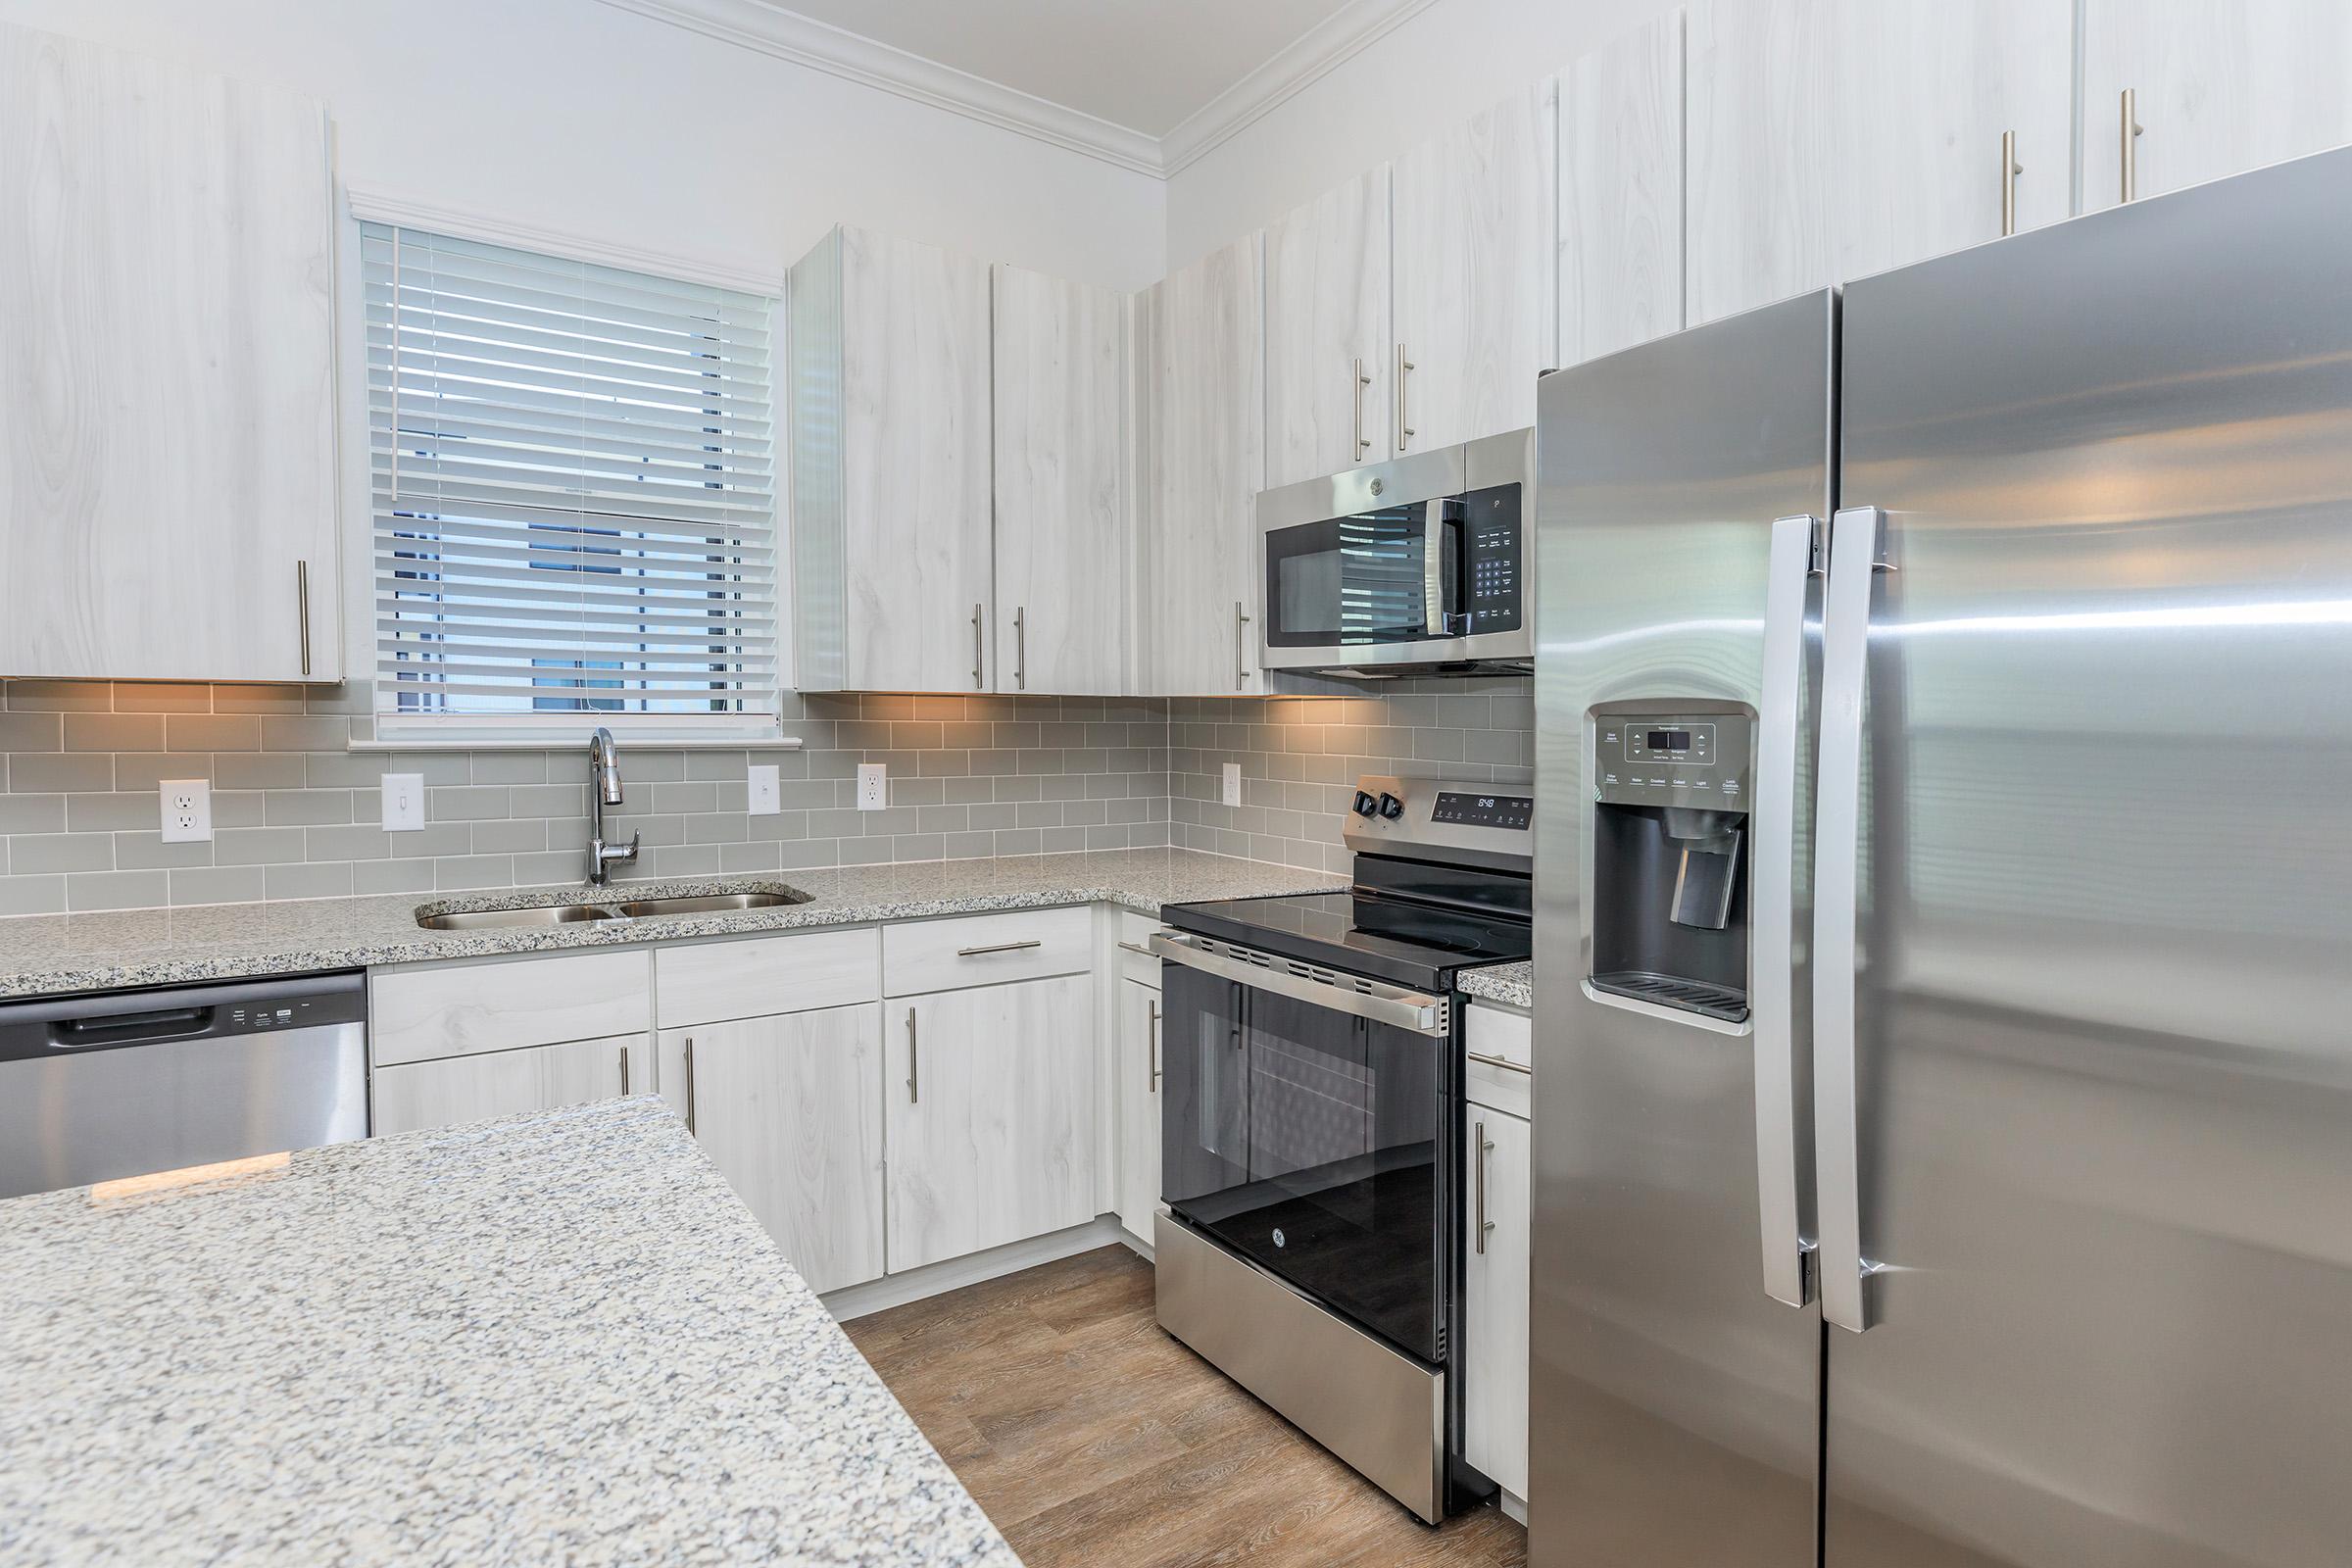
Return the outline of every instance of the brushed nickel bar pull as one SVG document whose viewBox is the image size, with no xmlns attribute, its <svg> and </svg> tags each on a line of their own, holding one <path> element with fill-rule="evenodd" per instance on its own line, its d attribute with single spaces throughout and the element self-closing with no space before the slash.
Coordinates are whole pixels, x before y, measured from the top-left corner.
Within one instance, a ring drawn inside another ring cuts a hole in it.
<svg viewBox="0 0 2352 1568">
<path fill-rule="evenodd" d="M 1015 621 L 1016 643 L 1016 689 L 1025 689 L 1025 607 L 1016 607 Z"/>
<path fill-rule="evenodd" d="M 1150 1030 L 1149 1054 L 1150 1072 L 1148 1091 L 1155 1095 L 1162 1075 L 1160 1064 L 1160 1038 L 1162 1017 L 1160 1004 L 1155 998 L 1150 1004 Z"/>
<path fill-rule="evenodd" d="M 906 1082 L 910 1104 L 919 1103 L 919 1054 L 916 1010 L 910 1005 L 906 1020 L 906 1029 L 908 1049 L 909 1072 Z"/>
<path fill-rule="evenodd" d="M 1396 348 L 1396 372 L 1395 407 L 1397 431 L 1396 445 L 1398 452 L 1404 451 L 1411 437 L 1418 432 L 1407 422 L 1406 380 L 1408 373 L 1416 368 L 1415 364 L 1407 359 L 1405 346 L 1400 341 Z"/>
<path fill-rule="evenodd" d="M 297 588 L 299 630 L 299 654 L 300 673 L 306 677 L 311 674 L 313 662 L 310 618 L 310 600 L 307 560 L 297 560 Z"/>
<path fill-rule="evenodd" d="M 2016 158 L 2016 131 L 2004 130 L 2001 141 L 2001 236 L 2008 237 L 2016 233 L 2016 176 L 2024 171 Z"/>
<path fill-rule="evenodd" d="M 626 1098 L 630 1092 L 630 1054 L 628 1046 L 624 1045 L 619 1048 L 619 1076 L 621 1097 Z"/>
<path fill-rule="evenodd" d="M 1355 455 L 1359 458 L 1372 447 L 1370 439 L 1364 432 L 1364 392 L 1373 383 L 1365 371 L 1363 358 L 1357 357 L 1353 362 L 1353 422 Z"/>
<path fill-rule="evenodd" d="M 956 949 L 956 956 L 964 957 L 1037 949 L 1044 945 L 1041 938 L 1006 943 Z"/>
<path fill-rule="evenodd" d="M 1481 1255 L 1486 1254 L 1488 1235 L 1496 1227 L 1488 1216 L 1488 1157 L 1495 1147 L 1486 1136 L 1484 1121 L 1474 1124 L 1474 1138 L 1477 1146 L 1475 1178 L 1477 1229 L 1475 1239 L 1476 1252 Z"/>
<path fill-rule="evenodd" d="M 686 1124 L 690 1135 L 694 1135 L 696 1128 L 696 1097 L 694 1052 L 694 1037 L 687 1036 L 684 1043 L 684 1067 L 686 1098 Z"/>
<path fill-rule="evenodd" d="M 1500 1056 L 1487 1054 L 1475 1052 L 1465 1052 L 1466 1059 L 1500 1069 L 1532 1076 L 1532 1067 L 1515 1062 Z"/>
<path fill-rule="evenodd" d="M 2136 89 L 2125 88 L 2120 95 L 2120 199 L 2124 204 L 2136 200 L 2136 140 L 2145 130 L 2136 118 Z"/>
<path fill-rule="evenodd" d="M 975 603 L 971 620 L 974 643 L 974 664 L 971 672 L 977 689 L 984 689 L 983 675 L 984 656 L 982 621 L 983 605 Z"/>
<path fill-rule="evenodd" d="M 1235 601 L 1237 652 L 1237 690 L 1245 686 L 1250 673 L 1248 658 L 1246 626 L 1250 623 L 1251 617 L 1246 612 L 1246 601 Z"/>
<path fill-rule="evenodd" d="M 1121 940 L 1117 945 L 1122 950 L 1137 954 L 1148 957 L 1154 956 L 1150 948 L 1146 946 Z"/>
</svg>

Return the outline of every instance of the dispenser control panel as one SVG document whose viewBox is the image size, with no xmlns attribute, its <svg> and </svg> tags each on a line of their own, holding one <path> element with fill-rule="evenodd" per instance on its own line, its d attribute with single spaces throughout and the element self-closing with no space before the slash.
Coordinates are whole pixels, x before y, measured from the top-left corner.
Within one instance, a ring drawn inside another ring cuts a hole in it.
<svg viewBox="0 0 2352 1568">
<path fill-rule="evenodd" d="M 1593 714 L 1595 797 L 1612 804 L 1694 808 L 1744 812 L 1749 809 L 1752 721 L 1739 714 L 1689 715 L 1665 712 Z"/>
</svg>

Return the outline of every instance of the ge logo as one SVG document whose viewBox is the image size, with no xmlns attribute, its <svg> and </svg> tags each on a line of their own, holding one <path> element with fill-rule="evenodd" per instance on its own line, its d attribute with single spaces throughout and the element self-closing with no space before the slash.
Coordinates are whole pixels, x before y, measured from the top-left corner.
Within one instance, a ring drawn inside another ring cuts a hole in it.
<svg viewBox="0 0 2352 1568">
<path fill-rule="evenodd" d="M 1274 1245 L 1278 1250 L 1286 1247 L 1286 1238 L 1284 1233 L 1279 1227 L 1272 1231 L 1272 1240 Z"/>
</svg>

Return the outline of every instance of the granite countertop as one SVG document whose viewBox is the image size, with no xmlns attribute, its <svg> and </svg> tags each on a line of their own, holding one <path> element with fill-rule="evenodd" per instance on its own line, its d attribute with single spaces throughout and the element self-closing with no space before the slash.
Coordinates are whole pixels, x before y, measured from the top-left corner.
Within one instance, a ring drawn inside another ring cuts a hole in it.
<svg viewBox="0 0 2352 1568">
<path fill-rule="evenodd" d="M 657 1100 L 640 1098 L 297 1152 L 276 1167 L 159 1191 L 120 1183 L 0 1201 L 0 1562 L 56 1564 L 711 1564 L 757 1562 L 1019 1567 L 1013 1552 L 676 1120 Z"/>
<path fill-rule="evenodd" d="M 1534 1005 L 1533 965 L 1529 960 L 1464 969 L 1458 972 L 1457 983 L 1460 990 L 1473 997 L 1503 1003 L 1531 1011 Z"/>
<path fill-rule="evenodd" d="M 1154 914 L 1163 904 L 1345 889 L 1346 877 L 1186 850 L 1145 849 L 809 870 L 765 877 L 506 890 L 456 898 L 371 897 L 0 918 L 0 998 L 179 984 L 212 979 L 309 972 L 474 956 L 1104 902 Z M 787 890 L 811 894 L 808 902 L 762 909 L 552 926 L 439 932 L 416 926 L 416 909 L 451 910 L 524 903 L 612 902 L 683 893 Z"/>
</svg>

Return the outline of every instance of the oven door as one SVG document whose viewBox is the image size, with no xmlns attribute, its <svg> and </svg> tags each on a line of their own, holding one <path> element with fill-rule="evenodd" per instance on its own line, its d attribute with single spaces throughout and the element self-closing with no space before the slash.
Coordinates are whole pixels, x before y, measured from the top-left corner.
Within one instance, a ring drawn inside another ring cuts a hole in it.
<svg viewBox="0 0 2352 1568">
<path fill-rule="evenodd" d="M 1272 969 L 1193 945 L 1199 939 L 1161 936 L 1153 944 L 1170 961 L 1163 966 L 1162 1190 L 1173 1215 L 1424 1363 L 1441 1364 L 1455 1179 L 1449 1008 L 1445 1002 L 1385 987 L 1368 996 L 1302 975 L 1277 958 Z"/>
</svg>

